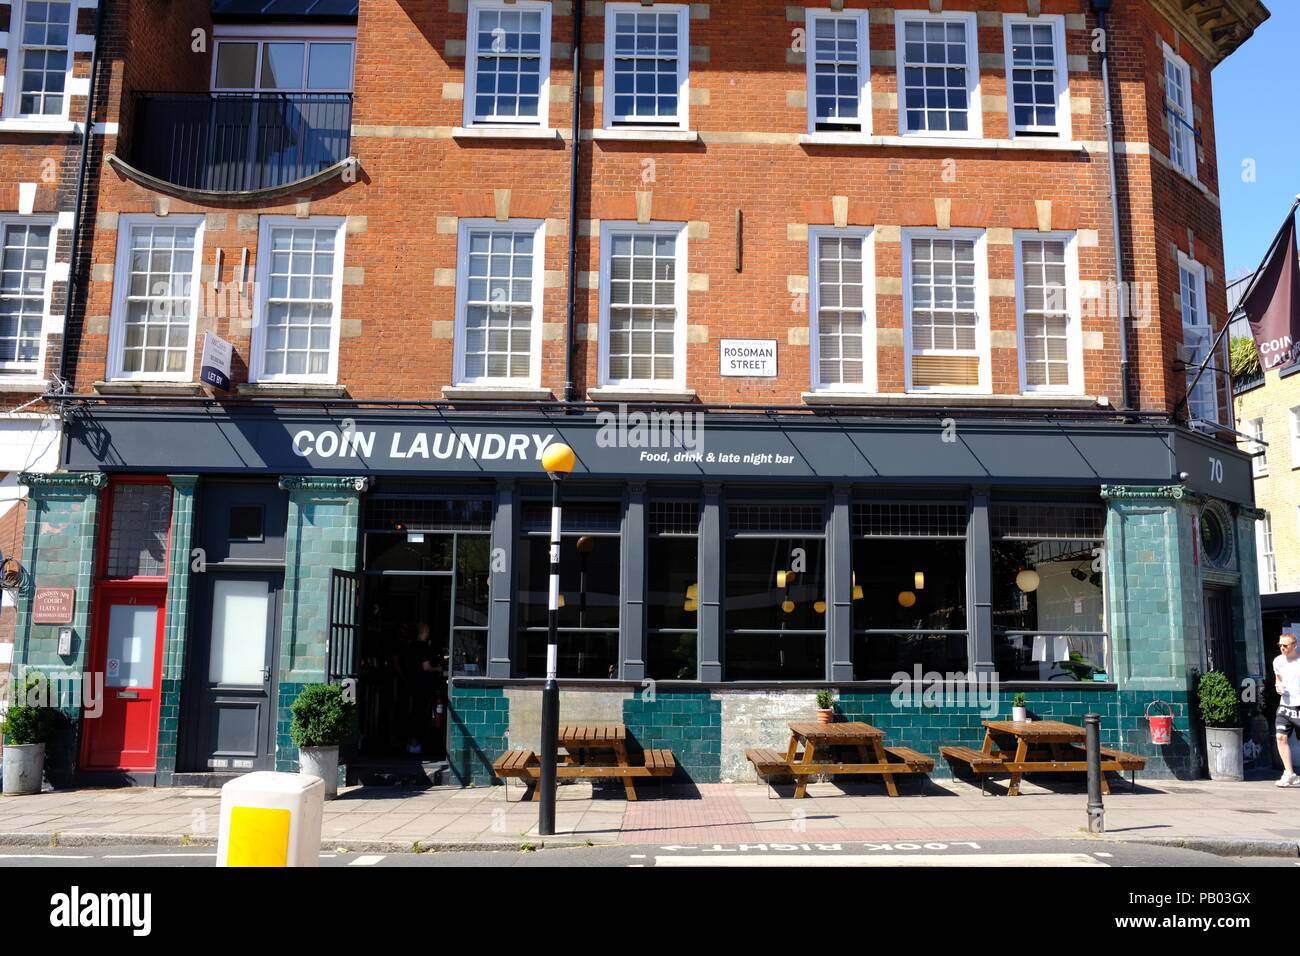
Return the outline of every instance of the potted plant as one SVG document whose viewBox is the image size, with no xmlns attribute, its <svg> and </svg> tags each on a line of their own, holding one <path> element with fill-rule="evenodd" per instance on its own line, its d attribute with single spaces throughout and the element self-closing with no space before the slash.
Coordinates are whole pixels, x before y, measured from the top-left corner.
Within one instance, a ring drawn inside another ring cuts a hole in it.
<svg viewBox="0 0 1300 956">
<path fill-rule="evenodd" d="M 1205 729 L 1206 751 L 1210 777 L 1214 780 L 1239 781 L 1244 778 L 1243 736 L 1237 692 L 1223 672 L 1208 672 L 1199 679 L 1197 690 L 1201 719 Z"/>
<path fill-rule="evenodd" d="M 833 722 L 833 693 L 829 690 L 821 690 L 816 693 L 817 717 L 819 723 L 829 723 Z"/>
<path fill-rule="evenodd" d="M 300 750 L 300 773 L 316 776 L 324 781 L 326 798 L 337 796 L 339 745 L 354 732 L 356 716 L 354 703 L 345 699 L 342 685 L 315 684 L 306 686 L 291 705 L 290 737 Z"/>
<path fill-rule="evenodd" d="M 20 700 L 9 707 L 0 723 L 0 733 L 4 738 L 2 773 L 3 777 L 3 794 L 8 795 L 39 794 L 42 785 L 46 744 L 52 731 L 54 714 L 50 708 L 41 705 L 43 677 L 38 672 L 31 672 L 25 679 Z"/>
<path fill-rule="evenodd" d="M 1014 694 L 1012 702 L 1012 720 L 1018 722 L 1023 722 L 1028 720 L 1028 718 L 1025 694 L 1023 692 Z"/>
</svg>

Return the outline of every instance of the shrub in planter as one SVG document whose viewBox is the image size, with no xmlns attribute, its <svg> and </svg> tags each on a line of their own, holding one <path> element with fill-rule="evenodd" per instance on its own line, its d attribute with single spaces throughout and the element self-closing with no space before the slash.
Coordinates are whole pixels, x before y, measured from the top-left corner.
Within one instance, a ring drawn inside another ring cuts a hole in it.
<svg viewBox="0 0 1300 956">
<path fill-rule="evenodd" d="M 818 714 L 818 721 L 822 723 L 829 723 L 833 721 L 833 693 L 829 690 L 819 690 L 816 694 L 816 703 Z"/>
<path fill-rule="evenodd" d="M 25 680 L 17 702 L 11 705 L 0 722 L 0 732 L 5 742 L 3 761 L 3 788 L 6 795 L 38 793 L 42 783 L 46 743 L 54 732 L 55 713 L 52 709 L 33 702 L 40 699 L 43 679 L 39 673 L 30 673 Z"/>
<path fill-rule="evenodd" d="M 1240 705 L 1237 691 L 1222 672 L 1209 672 L 1201 677 L 1197 685 L 1198 704 L 1202 723 L 1205 729 L 1207 759 L 1211 780 L 1242 780 L 1244 775 Z"/>
<path fill-rule="evenodd" d="M 338 754 L 339 745 L 354 732 L 356 721 L 356 705 L 345 699 L 342 685 L 319 684 L 306 686 L 291 705 L 290 738 L 299 747 L 302 772 L 320 777 L 324 781 L 327 797 L 337 794 Z"/>
</svg>

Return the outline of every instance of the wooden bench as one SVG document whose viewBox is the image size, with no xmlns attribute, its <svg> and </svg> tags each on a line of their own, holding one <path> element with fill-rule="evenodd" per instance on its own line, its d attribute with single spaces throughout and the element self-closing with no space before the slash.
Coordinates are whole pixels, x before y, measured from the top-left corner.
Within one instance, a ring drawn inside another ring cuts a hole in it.
<svg viewBox="0 0 1300 956">
<path fill-rule="evenodd" d="M 940 755 L 949 761 L 950 765 L 966 764 L 972 772 L 979 776 L 982 793 L 985 792 L 987 775 L 991 773 L 997 773 L 1003 771 L 1003 761 L 997 757 L 972 747 L 953 745 L 940 746 Z"/>
<path fill-rule="evenodd" d="M 658 777 L 672 777 L 677 765 L 675 757 L 670 749 L 651 749 L 645 751 L 643 765 L 600 765 L 569 763 L 558 763 L 556 772 L 558 779 L 584 778 L 589 779 L 623 779 L 628 784 L 626 797 L 633 802 L 637 799 L 635 790 L 631 785 L 631 778 Z M 533 788 L 532 801 L 540 801 L 540 792 L 537 787 L 541 773 L 540 760 L 532 750 L 511 750 L 499 756 L 493 766 L 494 774 L 501 779 L 520 778 Z"/>
<path fill-rule="evenodd" d="M 792 739 L 785 753 L 766 748 L 750 748 L 744 755 L 752 763 L 759 778 L 770 783 L 772 778 L 793 778 L 796 784 L 795 799 L 805 796 L 808 779 L 819 774 L 831 777 L 846 775 L 880 775 L 890 796 L 898 796 L 895 774 L 929 773 L 934 767 L 933 759 L 915 750 L 904 747 L 887 747 L 883 745 L 883 732 L 867 724 L 847 722 L 836 724 L 791 724 Z M 856 757 L 832 759 L 828 756 L 836 747 L 856 752 Z"/>
</svg>

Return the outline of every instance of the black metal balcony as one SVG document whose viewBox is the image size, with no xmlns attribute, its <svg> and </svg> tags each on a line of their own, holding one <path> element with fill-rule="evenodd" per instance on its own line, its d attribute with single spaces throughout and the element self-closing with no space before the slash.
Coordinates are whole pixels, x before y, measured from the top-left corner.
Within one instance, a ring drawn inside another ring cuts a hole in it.
<svg viewBox="0 0 1300 956">
<path fill-rule="evenodd" d="M 132 122 L 130 165 L 144 174 L 182 188 L 212 192 L 249 192 L 285 186 L 315 175 L 349 158 L 352 94 L 336 93 L 244 94 L 240 93 L 168 94 L 139 94 Z"/>
</svg>

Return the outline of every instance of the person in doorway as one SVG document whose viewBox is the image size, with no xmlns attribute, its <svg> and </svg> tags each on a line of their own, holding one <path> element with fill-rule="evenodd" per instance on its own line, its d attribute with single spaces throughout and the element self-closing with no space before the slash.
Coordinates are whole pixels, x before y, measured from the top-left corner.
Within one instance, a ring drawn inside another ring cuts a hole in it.
<svg viewBox="0 0 1300 956">
<path fill-rule="evenodd" d="M 441 659 L 432 643 L 430 628 L 427 623 L 419 623 L 409 665 L 410 683 L 410 740 L 406 751 L 412 754 L 423 754 L 431 738 L 430 728 L 441 675 Z"/>
<path fill-rule="evenodd" d="M 1279 641 L 1280 653 L 1273 662 L 1276 689 L 1280 697 L 1280 705 L 1276 714 L 1275 729 L 1278 749 L 1285 769 L 1277 784 L 1280 788 L 1300 785 L 1300 779 L 1294 771 L 1290 743 L 1292 733 L 1300 733 L 1300 654 L 1297 650 L 1297 639 L 1294 633 L 1283 633 Z"/>
</svg>

